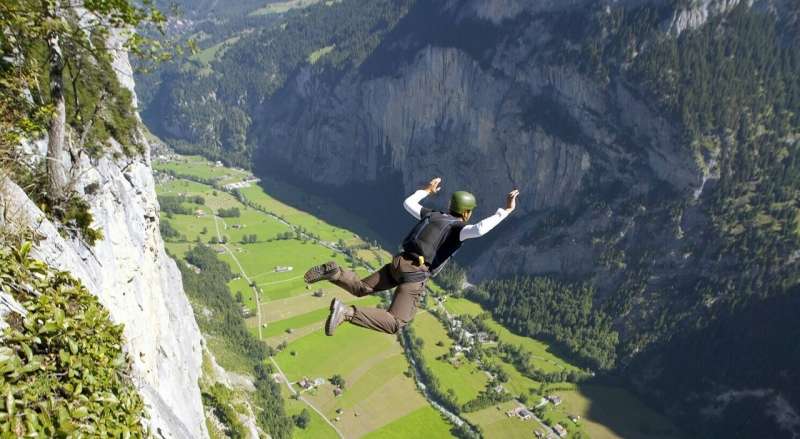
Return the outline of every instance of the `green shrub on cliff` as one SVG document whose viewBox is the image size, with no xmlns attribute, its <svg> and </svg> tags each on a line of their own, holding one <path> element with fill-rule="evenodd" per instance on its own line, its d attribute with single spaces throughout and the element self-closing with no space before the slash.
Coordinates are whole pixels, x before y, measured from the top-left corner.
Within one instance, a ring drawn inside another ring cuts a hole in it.
<svg viewBox="0 0 800 439">
<path fill-rule="evenodd" d="M 23 244 L 20 249 L 0 249 L 0 291 L 14 297 L 27 311 L 26 317 L 12 312 L 6 316 L 9 325 L 0 337 L 0 437 L 38 436 L 43 437 L 99 436 L 120 437 L 142 437 L 148 435 L 140 422 L 145 415 L 143 402 L 130 379 L 130 363 L 122 348 L 122 326 L 113 324 L 109 318 L 109 313 L 85 287 L 68 273 L 54 270 L 42 262 L 29 257 L 30 244 Z"/>
</svg>

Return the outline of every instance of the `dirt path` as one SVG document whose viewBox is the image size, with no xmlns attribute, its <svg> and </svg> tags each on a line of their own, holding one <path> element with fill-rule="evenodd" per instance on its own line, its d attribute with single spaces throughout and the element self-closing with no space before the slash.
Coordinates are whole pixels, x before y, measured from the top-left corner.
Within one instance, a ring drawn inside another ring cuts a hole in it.
<svg viewBox="0 0 800 439">
<path fill-rule="evenodd" d="M 229 249 L 225 243 L 223 243 L 218 224 L 218 216 L 213 215 L 217 237 L 218 240 L 222 246 L 232 258 L 240 270 L 241 274 L 253 290 L 256 304 L 259 340 L 262 340 L 262 322 L 261 309 L 258 289 L 248 276 L 233 252 Z"/>
</svg>

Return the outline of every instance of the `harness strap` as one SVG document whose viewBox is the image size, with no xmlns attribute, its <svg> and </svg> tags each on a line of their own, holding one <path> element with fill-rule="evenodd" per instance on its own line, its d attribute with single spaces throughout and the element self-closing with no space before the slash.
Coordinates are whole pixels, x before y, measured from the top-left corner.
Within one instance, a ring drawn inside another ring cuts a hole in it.
<svg viewBox="0 0 800 439">
<path fill-rule="evenodd" d="M 430 273 L 427 271 L 416 271 L 418 272 L 401 273 L 400 278 L 400 283 L 407 283 L 424 282 L 430 277 Z"/>
</svg>

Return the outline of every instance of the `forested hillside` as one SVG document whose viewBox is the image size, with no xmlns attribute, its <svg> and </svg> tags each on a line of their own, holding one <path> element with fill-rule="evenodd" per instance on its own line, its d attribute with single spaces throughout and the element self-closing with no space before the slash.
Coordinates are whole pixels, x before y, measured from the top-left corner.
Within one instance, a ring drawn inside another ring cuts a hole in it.
<svg viewBox="0 0 800 439">
<path fill-rule="evenodd" d="M 400 239 L 405 222 L 388 213 L 400 195 L 434 175 L 442 175 L 450 189 L 471 189 L 480 199 L 477 217 L 492 211 L 500 202 L 503 188 L 521 188 L 520 208 L 503 228 L 460 254 L 470 280 L 480 285 L 466 293 L 492 310 L 497 319 L 518 333 L 551 339 L 585 367 L 630 384 L 699 437 L 779 437 L 800 433 L 800 380 L 792 314 L 797 314 L 800 285 L 800 3 L 780 0 L 730 1 L 575 2 L 470 1 L 346 2 L 312 6 L 275 17 L 275 24 L 241 37 L 206 64 L 176 63 L 169 68 L 146 113 L 151 125 L 186 150 L 249 166 L 256 172 L 281 176 L 362 213 L 365 199 L 372 205 L 364 214 L 387 240 Z"/>
<path fill-rule="evenodd" d="M 156 74 L 158 79 L 143 77 L 140 82 L 147 98 L 152 100 L 145 108 L 143 116 L 149 127 L 178 147 L 179 152 L 200 152 L 211 158 L 222 160 L 226 163 L 246 167 L 250 166 L 254 143 L 249 133 L 252 128 L 253 115 L 259 105 L 271 97 L 300 66 L 312 65 L 316 73 L 335 76 L 362 62 L 378 44 L 381 38 L 407 10 L 411 1 L 379 1 L 368 2 L 343 2 L 334 4 L 320 3 L 288 13 L 279 19 L 269 15 L 249 15 L 226 20 L 221 23 L 203 22 L 194 30 L 210 35 L 209 42 L 200 45 L 223 44 L 225 49 L 215 51 L 211 59 L 196 57 L 185 62 L 180 60 L 162 67 Z"/>
</svg>

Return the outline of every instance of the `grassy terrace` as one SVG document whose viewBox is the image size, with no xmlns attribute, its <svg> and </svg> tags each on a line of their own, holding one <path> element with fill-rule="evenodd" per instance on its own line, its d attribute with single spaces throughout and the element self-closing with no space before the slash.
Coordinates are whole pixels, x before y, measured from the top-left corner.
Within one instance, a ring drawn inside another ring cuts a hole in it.
<svg viewBox="0 0 800 439">
<path fill-rule="evenodd" d="M 251 16 L 275 14 L 279 14 L 287 12 L 294 9 L 299 9 L 307 7 L 319 2 L 320 0 L 290 0 L 286 1 L 271 3 L 250 13 Z"/>
</svg>

